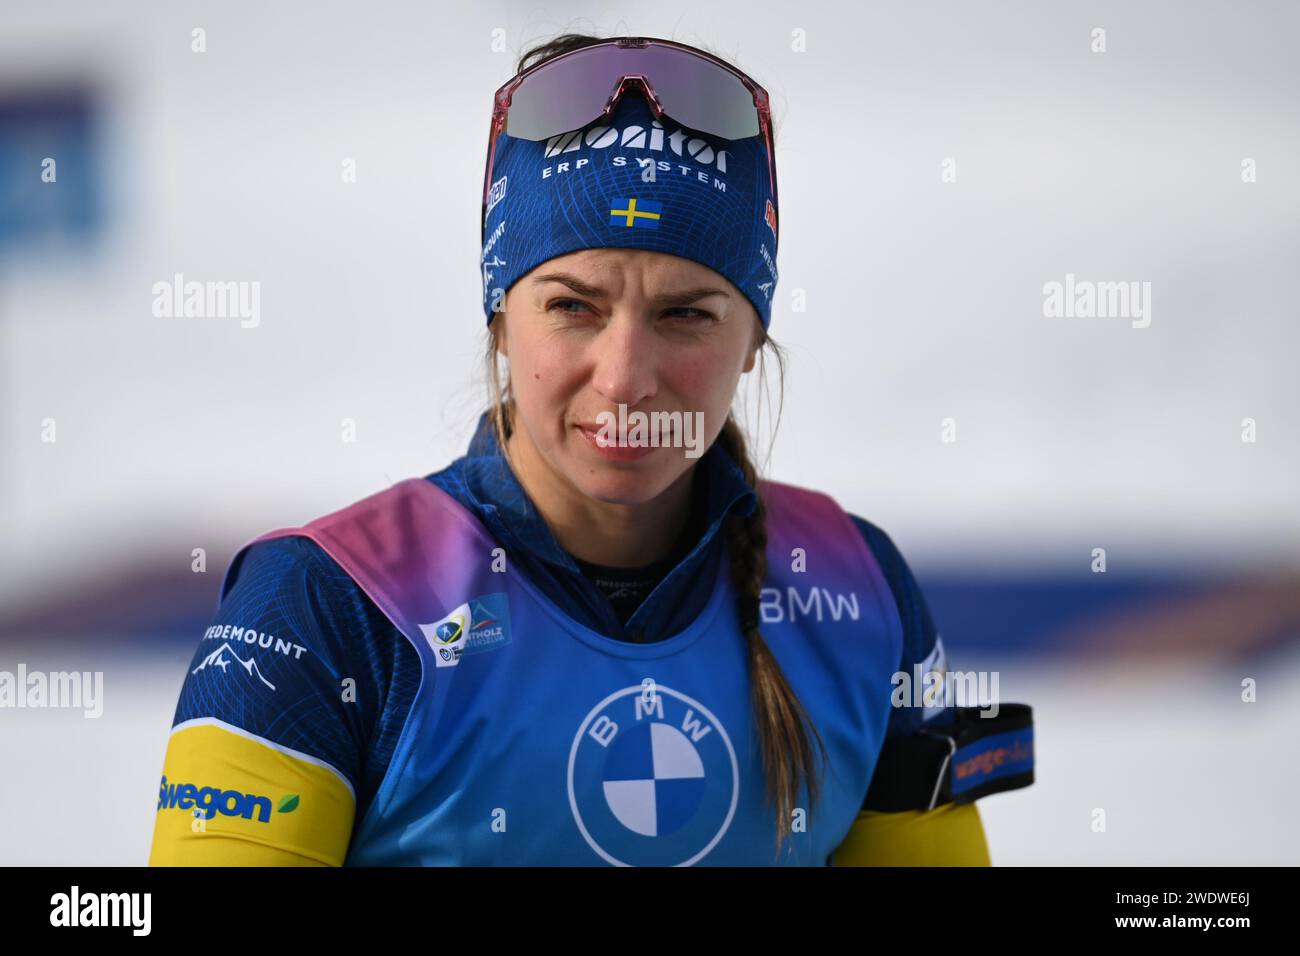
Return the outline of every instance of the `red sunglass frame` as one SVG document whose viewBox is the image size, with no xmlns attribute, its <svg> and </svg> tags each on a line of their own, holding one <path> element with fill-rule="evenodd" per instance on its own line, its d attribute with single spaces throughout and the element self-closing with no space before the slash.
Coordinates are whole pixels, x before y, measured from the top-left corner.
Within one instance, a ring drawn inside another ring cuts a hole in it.
<svg viewBox="0 0 1300 956">
<path fill-rule="evenodd" d="M 574 54 L 605 46 L 621 49 L 643 49 L 653 45 L 672 48 L 708 62 L 738 79 L 752 95 L 766 149 L 773 205 L 778 209 L 773 131 L 768 94 L 764 88 L 732 65 L 702 50 L 670 40 L 647 37 L 625 37 L 611 39 L 581 47 L 536 64 L 503 84 L 495 93 L 493 114 L 491 119 L 482 200 L 481 237 L 486 233 L 486 211 L 491 187 L 497 138 L 504 130 L 513 94 L 530 76 Z M 650 78 L 637 72 L 623 75 L 607 102 L 601 114 L 607 120 L 611 118 L 625 92 L 634 87 L 641 87 L 658 120 L 666 115 Z M 557 130 L 556 135 L 568 131 Z"/>
</svg>

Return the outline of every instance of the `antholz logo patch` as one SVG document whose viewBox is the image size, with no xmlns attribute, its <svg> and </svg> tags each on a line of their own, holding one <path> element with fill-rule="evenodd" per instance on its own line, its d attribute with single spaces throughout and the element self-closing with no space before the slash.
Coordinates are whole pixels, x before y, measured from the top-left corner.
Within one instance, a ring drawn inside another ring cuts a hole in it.
<svg viewBox="0 0 1300 956">
<path fill-rule="evenodd" d="M 458 607 L 445 617 L 431 623 L 418 625 L 434 653 L 437 667 L 456 666 L 463 655 L 497 649 L 510 643 L 510 627 L 508 597 L 504 592 L 496 592 L 471 599 Z"/>
</svg>

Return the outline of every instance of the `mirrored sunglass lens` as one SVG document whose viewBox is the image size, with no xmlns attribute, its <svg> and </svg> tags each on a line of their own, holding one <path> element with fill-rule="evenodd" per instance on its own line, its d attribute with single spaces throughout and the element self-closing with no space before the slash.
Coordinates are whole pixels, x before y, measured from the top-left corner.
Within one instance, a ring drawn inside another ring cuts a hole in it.
<svg viewBox="0 0 1300 956">
<path fill-rule="evenodd" d="M 665 111 L 671 118 L 688 127 L 728 139 L 738 139 L 759 134 L 758 117 L 752 94 L 737 77 L 717 65 L 682 51 L 653 47 L 644 51 L 644 70 L 650 78 Z"/>
<path fill-rule="evenodd" d="M 618 75 L 613 55 L 619 51 L 606 48 L 595 48 L 576 52 L 553 64 L 549 64 L 527 78 L 514 93 L 507 117 L 506 133 L 515 138 L 538 140 L 582 127 L 599 115 L 613 89 Z"/>
</svg>

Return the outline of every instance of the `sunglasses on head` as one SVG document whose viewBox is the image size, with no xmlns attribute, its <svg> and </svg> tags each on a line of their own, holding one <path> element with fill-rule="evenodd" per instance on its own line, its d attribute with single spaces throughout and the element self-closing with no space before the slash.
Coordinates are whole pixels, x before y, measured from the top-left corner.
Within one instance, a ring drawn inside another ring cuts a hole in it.
<svg viewBox="0 0 1300 956">
<path fill-rule="evenodd" d="M 496 91 L 490 130 L 483 195 L 484 222 L 492 183 L 496 141 L 503 132 L 514 138 L 538 141 L 580 128 L 602 117 L 609 121 L 624 93 L 639 87 L 658 119 L 667 115 L 685 127 L 731 140 L 760 135 L 764 136 L 772 200 L 776 204 L 776 178 L 770 109 L 767 92 L 750 77 L 718 58 L 690 46 L 663 39 L 634 37 L 606 40 L 555 56 L 518 74 Z"/>
</svg>

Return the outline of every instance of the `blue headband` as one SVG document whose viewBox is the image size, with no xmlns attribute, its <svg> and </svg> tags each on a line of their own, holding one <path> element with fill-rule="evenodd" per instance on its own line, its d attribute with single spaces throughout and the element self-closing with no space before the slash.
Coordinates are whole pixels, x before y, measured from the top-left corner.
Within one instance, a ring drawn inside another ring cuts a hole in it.
<svg viewBox="0 0 1300 956">
<path fill-rule="evenodd" d="M 772 294 L 776 284 L 777 220 L 762 135 L 732 141 L 683 129 L 667 116 L 659 123 L 642 95 L 633 90 L 621 99 L 609 126 L 601 122 L 539 142 L 513 138 L 504 133 L 498 136 L 481 255 L 484 307 L 489 325 L 505 293 L 517 280 L 547 260 L 579 250 L 601 247 L 647 249 L 691 259 L 723 275 L 751 301 L 766 330 L 770 322 Z"/>
</svg>

